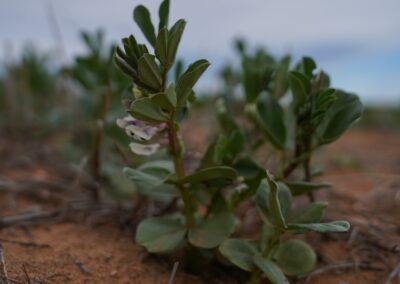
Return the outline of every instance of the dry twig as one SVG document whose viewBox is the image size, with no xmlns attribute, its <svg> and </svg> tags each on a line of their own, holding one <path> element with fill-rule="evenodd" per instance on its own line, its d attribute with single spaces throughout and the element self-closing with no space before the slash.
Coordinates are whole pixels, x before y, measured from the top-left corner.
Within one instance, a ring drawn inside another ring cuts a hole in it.
<svg viewBox="0 0 400 284">
<path fill-rule="evenodd" d="M 0 261 L 2 273 L 4 277 L 1 279 L 3 279 L 5 284 L 9 284 L 10 282 L 8 276 L 5 260 L 4 249 L 3 251 L 3 247 L 0 243 Z"/>
<path fill-rule="evenodd" d="M 48 248 L 51 246 L 47 244 L 39 244 L 32 242 L 26 242 L 14 240 L 4 239 L 5 238 L 0 238 L 0 242 L 5 242 L 22 246 L 27 247 L 44 248 Z"/>
<path fill-rule="evenodd" d="M 349 262 L 342 262 L 330 264 L 315 270 L 310 274 L 307 277 L 305 282 L 308 283 L 311 279 L 312 278 L 318 275 L 323 274 L 329 272 L 333 270 L 342 270 L 355 269 L 359 269 L 370 270 L 379 271 L 383 270 L 382 268 L 373 266 L 368 263 L 364 262 L 360 262 L 360 263 L 353 261 Z"/>
<path fill-rule="evenodd" d="M 169 284 L 173 284 L 179 265 L 179 262 L 175 262 L 169 278 L 168 283 Z"/>
</svg>

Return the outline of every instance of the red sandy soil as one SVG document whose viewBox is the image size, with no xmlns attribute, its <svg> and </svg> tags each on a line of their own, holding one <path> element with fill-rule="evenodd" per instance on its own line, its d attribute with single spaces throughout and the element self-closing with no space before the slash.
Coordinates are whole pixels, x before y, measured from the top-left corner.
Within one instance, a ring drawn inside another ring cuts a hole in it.
<svg viewBox="0 0 400 284">
<path fill-rule="evenodd" d="M 352 224 L 351 233 L 326 235 L 310 234 L 305 237 L 316 250 L 319 258 L 318 268 L 307 278 L 291 279 L 292 283 L 316 283 L 320 284 L 341 283 L 384 283 L 400 263 L 400 134 L 386 132 L 353 130 L 317 155 L 316 163 L 325 166 L 326 173 L 323 179 L 334 184 L 332 190 L 319 192 L 317 198 L 330 201 L 326 219 L 348 219 Z M 3 249 L 5 263 L 10 283 L 167 283 L 172 269 L 173 260 L 146 256 L 142 249 L 134 244 L 131 230 L 124 228 L 120 218 L 112 214 L 88 216 L 83 213 L 60 222 L 44 222 L 40 225 L 11 227 L 0 229 L 0 243 Z M 10 150 L 10 140 L 0 137 L 0 177 L 11 180 L 38 179 L 73 185 L 73 179 L 51 164 L 47 152 L 31 157 L 26 152 L 27 147 Z M 0 185 L 0 216 L 10 216 L 18 213 L 58 209 L 64 198 L 77 199 L 87 196 L 88 192 L 72 190 L 65 196 L 47 189 L 36 189 L 40 194 L 25 191 L 17 194 L 9 191 L 1 191 Z M 185 273 L 180 268 L 173 283 L 241 283 L 230 278 L 216 277 L 214 281 Z M 197 149 L 205 150 L 198 138 L 207 139 L 207 134 L 200 131 L 190 139 L 199 144 Z"/>
</svg>

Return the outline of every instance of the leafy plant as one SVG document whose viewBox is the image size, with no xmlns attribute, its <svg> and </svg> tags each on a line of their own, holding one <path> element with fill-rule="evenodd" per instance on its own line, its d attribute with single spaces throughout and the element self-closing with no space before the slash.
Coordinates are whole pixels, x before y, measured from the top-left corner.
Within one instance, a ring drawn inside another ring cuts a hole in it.
<svg viewBox="0 0 400 284">
<path fill-rule="evenodd" d="M 40 54 L 31 46 L 26 46 L 22 52 L 21 59 L 15 62 L 9 62 L 4 64 L 4 68 L 0 78 L 0 107 L 4 112 L 4 118 L 10 122 L 5 125 L 11 131 L 22 130 L 24 136 L 33 135 L 44 132 L 52 128 L 60 127 L 65 122 L 61 120 L 60 114 L 65 112 L 58 107 L 59 102 L 66 103 L 66 99 L 63 95 L 63 91 L 58 84 L 57 69 L 52 67 L 53 61 L 51 54 Z"/>
<path fill-rule="evenodd" d="M 245 97 L 245 112 L 253 123 L 255 129 L 253 133 L 263 132 L 263 139 L 255 141 L 250 140 L 246 141 L 250 154 L 267 141 L 279 154 L 277 172 L 277 179 L 285 180 L 295 195 L 307 193 L 312 201 L 313 199 L 312 191 L 330 186 L 325 183 L 313 183 L 312 178 L 316 173 L 312 173 L 311 162 L 312 154 L 319 148 L 336 140 L 356 121 L 360 118 L 362 111 L 362 106 L 358 96 L 336 89 L 330 88 L 329 76 L 323 71 L 316 72 L 316 63 L 310 57 L 304 57 L 294 70 L 290 71 L 290 56 L 285 56 L 281 59 L 277 59 L 260 49 L 256 51 L 255 55 L 248 55 L 244 43 L 240 43 L 238 48 L 242 58 L 242 70 L 243 86 Z M 231 125 L 235 123 L 231 112 L 225 108 L 219 115 L 222 127 L 224 127 L 229 119 Z M 301 166 L 303 173 L 302 181 L 287 181 L 292 173 Z"/>
<path fill-rule="evenodd" d="M 186 243 L 193 247 L 204 249 L 215 248 L 234 231 L 235 221 L 233 213 L 225 208 L 215 208 L 214 204 L 217 196 L 222 198 L 221 190 L 237 178 L 237 173 L 233 168 L 225 166 L 216 166 L 202 167 L 191 173 L 187 173 L 184 164 L 184 143 L 180 136 L 180 122 L 187 113 L 190 102 L 195 95 L 193 88 L 210 63 L 206 60 L 202 59 L 191 64 L 174 82 L 170 82 L 168 75 L 175 62 L 177 51 L 187 22 L 181 19 L 169 28 L 169 0 L 161 2 L 159 13 L 160 22 L 157 33 L 150 18 L 150 12 L 142 5 L 136 7 L 133 13 L 135 21 L 154 50 L 152 55 L 146 44 L 138 43 L 133 34 L 123 39 L 123 48 L 117 47 L 115 60 L 121 70 L 133 80 L 132 96 L 124 99 L 129 115 L 116 123 L 135 141 L 129 144 L 132 152 L 138 155 L 151 156 L 157 153 L 163 148 L 167 149 L 167 155 L 160 160 L 151 160 L 136 168 L 124 168 L 127 177 L 134 181 L 141 193 L 146 196 L 169 202 L 174 208 L 182 202 L 182 208 L 169 215 L 144 219 L 137 228 L 136 241 L 150 252 L 157 253 L 168 253 L 176 250 Z M 198 209 L 205 205 L 207 209 L 203 215 Z"/>
<path fill-rule="evenodd" d="M 120 135 L 115 122 L 116 117 L 120 116 L 124 112 L 119 111 L 120 99 L 119 93 L 123 92 L 129 81 L 117 68 L 113 63 L 115 47 L 113 44 L 107 46 L 104 39 L 104 33 L 100 30 L 90 33 L 85 31 L 80 33 L 82 40 L 87 50 L 86 54 L 77 56 L 74 63 L 70 66 L 64 69 L 64 74 L 69 74 L 76 84 L 78 88 L 78 98 L 75 102 L 79 111 L 77 117 L 74 132 L 75 145 L 87 153 L 90 158 L 90 172 L 95 179 L 100 180 L 104 178 L 110 165 L 110 159 L 107 159 L 109 165 L 102 165 L 102 157 L 106 152 L 110 152 L 112 145 L 111 140 L 116 141 L 126 142 L 125 137 Z M 99 199 L 99 193 L 95 189 L 93 193 L 94 198 Z"/>
<path fill-rule="evenodd" d="M 271 174 L 267 173 L 266 178 L 262 182 L 258 190 L 255 198 L 258 211 L 263 222 L 262 232 L 259 240 L 256 242 L 239 239 L 228 239 L 223 242 L 219 248 L 220 253 L 234 265 L 245 271 L 251 272 L 251 276 L 250 283 L 258 283 L 262 275 L 265 275 L 270 282 L 279 284 L 284 283 L 288 283 L 286 276 L 297 276 L 306 274 L 313 270 L 316 263 L 316 254 L 310 246 L 303 241 L 295 239 L 287 239 L 288 236 L 301 233 L 308 231 L 314 231 L 323 233 L 330 232 L 344 232 L 348 230 L 350 226 L 348 222 L 344 221 L 336 221 L 328 223 L 321 223 L 327 203 L 321 202 L 310 203 L 296 212 L 292 212 L 292 194 L 288 187 L 283 183 L 274 180 Z M 281 239 L 285 236 L 285 240 Z"/>
<path fill-rule="evenodd" d="M 295 152 L 292 160 L 282 159 L 282 167 L 277 169 L 277 181 L 252 157 L 254 148 L 248 140 L 241 126 L 236 122 L 223 101 L 218 102 L 218 118 L 223 128 L 221 135 L 209 146 L 195 171 L 188 173 L 184 163 L 185 144 L 180 135 L 180 124 L 188 114 L 190 104 L 195 96 L 193 88 L 210 64 L 204 58 L 193 63 L 182 73 L 180 65 L 175 68 L 175 80 L 169 76 L 174 65 L 178 48 L 185 26 L 185 20 L 179 20 L 169 28 L 169 0 L 164 0 L 159 9 L 159 25 L 156 31 L 146 7 L 140 5 L 134 9 L 133 17 L 153 50 L 151 54 L 146 44 L 138 43 L 133 35 L 122 39 L 123 47 L 117 47 L 115 61 L 120 68 L 132 81 L 132 91 L 123 101 L 129 116 L 116 120 L 118 124 L 133 141 L 128 145 L 134 154 L 147 157 L 141 164 L 134 168 L 124 168 L 125 175 L 134 182 L 140 194 L 150 199 L 167 204 L 159 213 L 140 222 L 136 232 L 136 241 L 151 253 L 168 254 L 185 247 L 187 255 L 206 255 L 216 248 L 230 262 L 240 268 L 251 273 L 251 283 L 257 283 L 263 274 L 273 283 L 287 283 L 287 276 L 296 276 L 310 272 L 315 267 L 316 257 L 311 247 L 302 241 L 286 237 L 308 231 L 327 232 L 346 232 L 350 225 L 345 221 L 321 223 L 327 203 L 313 202 L 297 212 L 292 212 L 292 196 L 310 192 L 328 185 L 312 183 L 309 173 L 309 158 L 315 149 L 338 138 L 359 116 L 361 110 L 358 97 L 338 91 L 329 89 L 325 73 L 314 74 L 315 65 L 311 59 L 306 58 L 289 74 L 290 56 L 278 61 L 260 49 L 254 57 L 246 55 L 245 45 L 238 43 L 238 49 L 243 59 L 243 83 L 246 94 L 246 112 L 256 127 L 262 131 L 272 146 L 286 155 Z M 247 199 L 254 199 L 263 224 L 261 238 L 256 242 L 230 238 L 236 228 L 235 208 Z M 304 165 L 305 177 L 301 182 L 286 179 L 300 164 Z M 280 101 L 287 93 L 290 86 L 293 94 L 292 102 L 287 106 Z"/>
</svg>

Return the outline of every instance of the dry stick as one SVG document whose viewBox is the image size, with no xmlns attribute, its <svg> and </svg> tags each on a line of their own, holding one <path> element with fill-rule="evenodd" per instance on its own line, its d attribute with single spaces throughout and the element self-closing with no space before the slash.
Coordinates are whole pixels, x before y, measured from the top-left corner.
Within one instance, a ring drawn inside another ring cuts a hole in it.
<svg viewBox="0 0 400 284">
<path fill-rule="evenodd" d="M 106 93 L 102 103 L 102 107 L 99 119 L 97 120 L 97 124 L 95 138 L 95 145 L 93 154 L 92 159 L 92 171 L 93 177 L 98 181 L 100 177 L 100 173 L 101 155 L 104 138 L 104 132 L 105 124 L 109 108 L 112 95 L 112 85 L 110 80 L 108 80 L 107 85 L 107 93 Z M 97 189 L 93 189 L 93 196 L 95 200 L 99 200 L 99 193 Z"/>
<path fill-rule="evenodd" d="M 32 242 L 26 242 L 14 240 L 4 239 L 5 238 L 0 238 L 0 242 L 4 242 L 18 245 L 26 247 L 46 248 L 48 248 L 50 247 L 50 245 L 46 244 L 40 244 Z"/>
<path fill-rule="evenodd" d="M 309 282 L 311 278 L 321 274 L 326 273 L 332 270 L 347 269 L 359 269 L 372 270 L 379 271 L 383 268 L 371 266 L 369 263 L 363 263 L 365 262 L 358 263 L 354 261 L 350 261 L 352 262 L 344 262 L 334 263 L 320 268 L 315 270 L 310 274 L 307 277 L 305 283 Z"/>
<path fill-rule="evenodd" d="M 0 243 L 0 260 L 2 271 L 4 278 L 4 282 L 7 284 L 11 283 L 9 281 L 9 280 L 7 271 L 5 261 L 5 259 L 3 247 Z"/>
<path fill-rule="evenodd" d="M 179 265 L 179 262 L 175 262 L 169 278 L 168 283 L 169 284 L 173 284 Z"/>
<path fill-rule="evenodd" d="M 76 260 L 75 263 L 80 270 L 84 273 L 89 274 L 91 274 L 91 270 L 82 262 L 78 260 Z"/>
<path fill-rule="evenodd" d="M 400 264 L 398 265 L 397 265 L 389 275 L 386 281 L 385 280 L 385 284 L 390 284 L 393 278 L 394 280 L 397 275 L 397 283 L 400 283 Z"/>
<path fill-rule="evenodd" d="M 31 278 L 30 277 L 26 269 L 26 267 L 24 263 L 22 266 L 22 269 L 24 273 L 26 280 L 28 284 L 32 284 Z"/>
<path fill-rule="evenodd" d="M 26 213 L 10 216 L 1 217 L 0 220 L 0 228 L 10 227 L 11 226 L 23 224 L 36 222 L 40 220 L 46 219 L 50 219 L 58 217 L 63 212 L 60 210 L 53 210 L 49 211 L 39 212 L 34 212 Z"/>
<path fill-rule="evenodd" d="M 11 191 L 28 191 L 45 188 L 54 191 L 69 191 L 70 188 L 64 184 L 52 181 L 37 179 L 22 179 L 13 181 L 5 180 L 0 180 L 0 190 Z"/>
</svg>

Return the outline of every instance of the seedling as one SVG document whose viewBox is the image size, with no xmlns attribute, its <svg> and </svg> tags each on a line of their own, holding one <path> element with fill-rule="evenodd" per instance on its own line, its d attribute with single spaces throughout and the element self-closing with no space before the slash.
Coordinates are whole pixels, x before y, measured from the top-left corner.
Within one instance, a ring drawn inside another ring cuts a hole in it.
<svg viewBox="0 0 400 284">
<path fill-rule="evenodd" d="M 266 178 L 262 182 L 258 190 L 255 198 L 258 211 L 263 222 L 261 237 L 257 242 L 252 242 L 239 239 L 229 239 L 224 241 L 219 248 L 220 253 L 234 265 L 245 271 L 251 272 L 250 283 L 258 283 L 262 275 L 266 276 L 270 282 L 275 284 L 288 283 L 286 276 L 297 276 L 306 274 L 313 270 L 316 263 L 316 255 L 311 247 L 303 241 L 294 239 L 288 239 L 282 240 L 282 237 L 312 231 L 324 233 L 329 232 L 346 232 L 350 226 L 348 222 L 344 221 L 336 221 L 328 223 L 321 223 L 327 203 L 317 202 L 308 204 L 297 212 L 292 212 L 292 194 L 288 187 L 283 183 L 274 180 L 271 174 L 267 173 Z"/>
<path fill-rule="evenodd" d="M 192 173 L 187 173 L 183 161 L 185 147 L 180 135 L 180 122 L 187 113 L 189 104 L 195 95 L 193 88 L 210 63 L 203 59 L 193 62 L 174 82 L 169 81 L 169 73 L 174 64 L 179 44 L 186 25 L 184 20 L 179 20 L 169 28 L 169 0 L 161 2 L 159 13 L 159 25 L 156 33 L 147 8 L 141 5 L 135 8 L 133 15 L 135 21 L 154 50 L 152 54 L 146 44 L 140 44 L 133 35 L 123 39 L 123 48 L 117 48 L 116 64 L 133 80 L 132 95 L 123 99 L 129 116 L 117 122 L 133 140 L 130 146 L 132 152 L 138 155 L 151 156 L 157 154 L 165 147 L 168 156 L 161 160 L 151 160 L 135 168 L 124 168 L 125 175 L 135 182 L 141 194 L 178 205 L 182 204 L 182 211 L 178 209 L 175 214 L 164 216 L 147 218 L 139 224 L 136 234 L 136 241 L 150 252 L 157 253 L 169 253 L 179 248 L 187 242 L 191 246 L 207 249 L 215 248 L 234 231 L 235 224 L 233 213 L 224 208 L 214 209 L 215 198 L 224 187 L 236 179 L 237 173 L 233 168 L 222 166 L 201 167 Z M 201 215 L 198 210 L 201 204 L 208 209 Z"/>
</svg>

